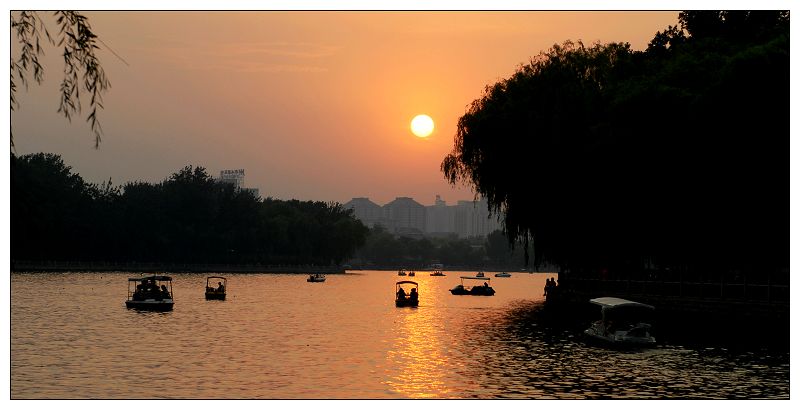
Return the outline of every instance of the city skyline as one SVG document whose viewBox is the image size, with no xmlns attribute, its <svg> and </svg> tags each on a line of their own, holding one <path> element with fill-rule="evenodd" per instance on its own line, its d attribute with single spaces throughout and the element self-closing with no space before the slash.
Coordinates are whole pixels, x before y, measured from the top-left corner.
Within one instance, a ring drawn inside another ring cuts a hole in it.
<svg viewBox="0 0 800 410">
<path fill-rule="evenodd" d="M 187 165 L 200 165 L 214 175 L 221 169 L 247 168 L 249 185 L 260 189 L 262 197 L 343 202 L 363 194 L 384 203 L 398 196 L 422 198 L 438 194 L 449 202 L 474 197 L 470 188 L 448 186 L 439 168 L 443 158 L 452 148 L 457 120 L 485 87 L 513 73 L 517 67 L 553 45 L 569 40 L 587 43 L 630 42 L 632 49 L 643 50 L 655 33 L 677 23 L 677 12 L 339 12 L 86 12 L 93 29 L 103 43 L 98 53 L 112 86 L 104 96 L 104 109 L 98 113 L 104 132 L 98 151 L 89 126 L 84 122 L 85 112 L 68 123 L 57 111 L 61 58 L 56 48 L 44 47 L 45 83 L 18 89 L 19 108 L 13 111 L 12 124 L 17 156 L 37 152 L 54 152 L 89 182 L 100 183 L 110 179 L 117 185 L 133 181 L 158 182 Z M 436 124 L 433 133 L 424 139 L 413 135 L 410 120 L 418 114 L 428 114 Z M 12 42 L 12 56 L 20 47 Z"/>
<path fill-rule="evenodd" d="M 459 238 L 478 237 L 484 237 L 496 230 L 501 230 L 501 217 L 496 213 L 489 213 L 487 201 L 483 198 L 476 200 L 459 200 L 449 206 L 446 201 L 442 200 L 440 195 L 436 195 L 434 205 L 424 205 L 410 197 L 396 197 L 393 201 L 380 205 L 372 201 L 367 197 L 356 197 L 341 205 L 347 209 L 352 209 L 355 217 L 370 228 L 380 225 L 392 233 L 402 236 L 420 237 L 425 236 L 446 236 L 450 234 L 456 234 Z"/>
</svg>

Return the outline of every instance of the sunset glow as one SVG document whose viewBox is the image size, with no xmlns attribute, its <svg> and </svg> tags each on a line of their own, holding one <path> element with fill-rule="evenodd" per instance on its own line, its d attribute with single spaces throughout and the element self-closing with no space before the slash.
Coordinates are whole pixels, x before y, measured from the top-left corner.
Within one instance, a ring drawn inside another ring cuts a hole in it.
<svg viewBox="0 0 800 410">
<path fill-rule="evenodd" d="M 431 117 L 427 115 L 422 114 L 416 116 L 411 122 L 411 129 L 414 134 L 419 137 L 424 138 L 429 136 L 433 132 L 434 128 L 434 122 Z"/>
<path fill-rule="evenodd" d="M 53 106 L 59 97 L 58 71 L 64 60 L 56 48 L 46 47 L 43 61 L 48 70 L 44 84 L 19 92 L 20 107 L 13 112 L 16 153 L 60 152 L 76 172 L 96 184 L 111 178 L 117 185 L 136 180 L 157 181 L 189 164 L 200 164 L 216 175 L 220 170 L 246 168 L 248 185 L 276 198 L 348 202 L 352 197 L 366 196 L 380 204 L 405 194 L 427 205 L 438 195 L 450 203 L 473 197 L 465 186 L 450 186 L 439 172 L 442 159 L 451 151 L 458 119 L 485 87 L 513 74 L 518 65 L 554 45 L 567 40 L 630 42 L 633 48 L 643 50 L 656 32 L 677 23 L 677 12 L 434 12 L 168 12 L 88 12 L 94 31 L 122 60 L 105 48 L 98 51 L 113 88 L 103 97 L 102 126 L 105 133 L 99 150 L 93 150 L 94 138 L 83 121 L 66 122 Z M 427 113 L 432 132 L 416 132 L 408 127 L 413 117 Z M 198 21 L 213 25 L 212 31 Z"/>
</svg>

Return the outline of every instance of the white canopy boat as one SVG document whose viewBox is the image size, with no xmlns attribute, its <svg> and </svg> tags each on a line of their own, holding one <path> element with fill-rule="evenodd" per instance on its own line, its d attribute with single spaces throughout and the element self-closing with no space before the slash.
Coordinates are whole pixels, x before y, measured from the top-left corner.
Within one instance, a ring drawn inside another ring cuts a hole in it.
<svg viewBox="0 0 800 410">
<path fill-rule="evenodd" d="M 650 305 L 614 297 L 591 298 L 590 303 L 601 306 L 601 319 L 593 323 L 589 328 L 585 330 L 584 334 L 595 340 L 616 345 L 655 345 L 655 339 L 650 333 L 652 318 L 655 308 Z"/>
</svg>

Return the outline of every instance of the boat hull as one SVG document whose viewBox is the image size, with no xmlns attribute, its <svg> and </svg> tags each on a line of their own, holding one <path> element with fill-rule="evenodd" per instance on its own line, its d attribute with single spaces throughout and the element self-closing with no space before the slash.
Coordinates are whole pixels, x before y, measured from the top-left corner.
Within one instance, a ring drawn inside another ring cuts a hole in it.
<svg viewBox="0 0 800 410">
<path fill-rule="evenodd" d="M 169 311 L 173 310 L 174 303 L 171 299 L 158 301 L 154 300 L 135 301 L 131 300 L 126 301 L 126 307 L 130 309 L 153 311 Z"/>
<path fill-rule="evenodd" d="M 456 295 L 484 296 L 493 296 L 495 293 L 494 289 L 490 288 L 484 290 L 484 287 L 474 287 L 469 290 L 462 288 L 458 287 L 450 290 L 451 294 Z"/>
<path fill-rule="evenodd" d="M 648 334 L 640 336 L 631 335 L 626 332 L 617 332 L 612 334 L 608 333 L 603 333 L 599 331 L 595 327 L 591 327 L 583 331 L 588 341 L 608 347 L 623 348 L 627 348 L 648 347 L 656 344 L 655 338 Z"/>
<path fill-rule="evenodd" d="M 418 300 L 414 300 L 408 299 L 402 300 L 396 299 L 395 303 L 397 308 L 398 307 L 418 307 L 419 302 Z"/>
<path fill-rule="evenodd" d="M 224 293 L 206 293 L 205 296 L 206 300 L 223 300 L 223 302 L 226 298 L 226 294 Z"/>
<path fill-rule="evenodd" d="M 325 280 L 324 278 L 320 279 L 312 279 L 310 278 L 306 280 L 308 281 L 306 282 L 310 282 L 317 283 L 325 282 Z"/>
</svg>

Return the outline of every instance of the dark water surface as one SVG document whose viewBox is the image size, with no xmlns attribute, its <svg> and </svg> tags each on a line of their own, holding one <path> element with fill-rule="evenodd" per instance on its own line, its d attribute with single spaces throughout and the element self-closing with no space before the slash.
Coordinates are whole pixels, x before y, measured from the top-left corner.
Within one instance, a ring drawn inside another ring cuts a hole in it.
<svg viewBox="0 0 800 410">
<path fill-rule="evenodd" d="M 541 318 L 544 274 L 514 273 L 511 278 L 491 278 L 497 293 L 494 297 L 453 296 L 447 291 L 459 282 L 458 272 L 446 272 L 447 277 L 432 277 L 421 271 L 416 278 L 398 278 L 394 272 L 363 271 L 329 276 L 325 283 L 308 283 L 304 275 L 264 274 L 228 275 L 228 301 L 206 301 L 203 294 L 206 274 L 173 274 L 176 304 L 173 312 L 149 313 L 124 308 L 128 273 L 11 274 L 11 398 L 353 398 L 789 398 L 789 353 L 760 350 L 732 351 L 714 345 L 688 347 L 665 344 L 641 351 L 621 352 L 587 345 L 581 337 L 582 322 L 565 326 Z M 394 283 L 399 279 L 413 279 L 420 283 L 420 307 L 394 308 Z"/>
</svg>

